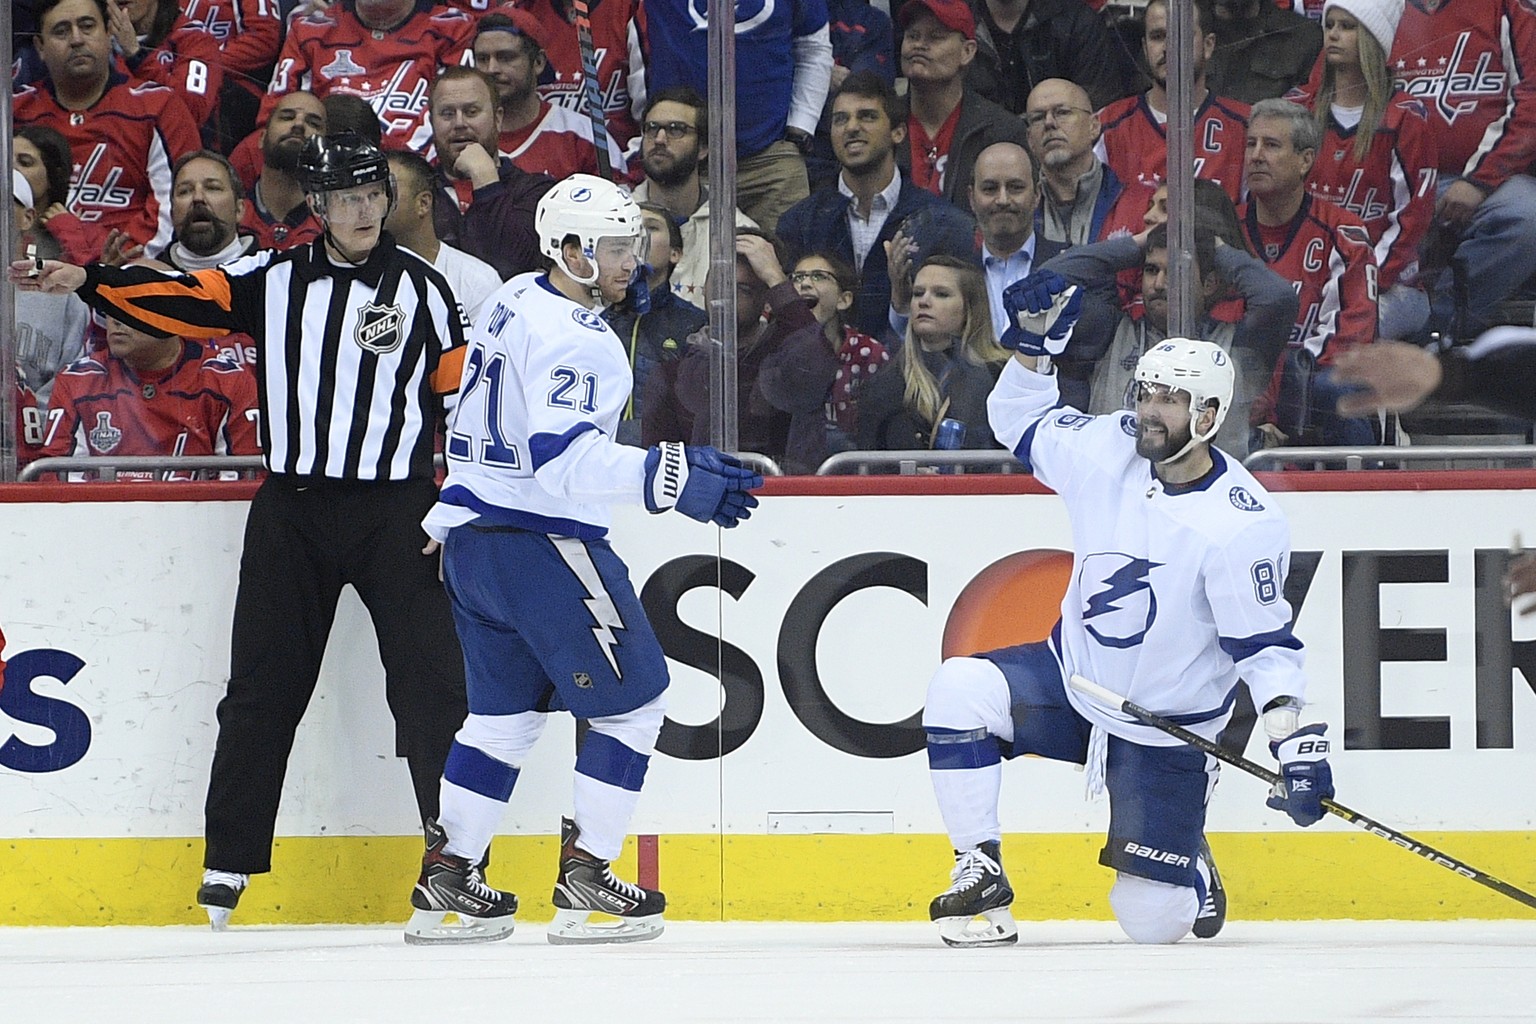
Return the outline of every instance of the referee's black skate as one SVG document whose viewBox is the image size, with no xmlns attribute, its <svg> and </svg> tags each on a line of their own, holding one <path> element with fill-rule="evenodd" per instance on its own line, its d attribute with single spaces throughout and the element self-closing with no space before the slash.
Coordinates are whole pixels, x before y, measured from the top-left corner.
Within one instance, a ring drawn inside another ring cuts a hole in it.
<svg viewBox="0 0 1536 1024">
<path fill-rule="evenodd" d="M 1198 938 L 1212 938 L 1220 932 L 1225 922 L 1227 903 L 1226 894 L 1214 861 L 1208 841 L 1203 839 L 1197 858 L 1199 865 L 1207 870 L 1199 872 L 1206 880 L 1206 894 L 1192 927 L 1192 934 Z"/>
<path fill-rule="evenodd" d="M 1000 842 L 993 840 L 967 851 L 956 851 L 956 862 L 951 874 L 952 886 L 934 898 L 930 905 L 930 918 L 939 924 L 941 937 L 946 944 L 955 947 L 990 946 L 1017 943 L 1017 927 L 1009 908 L 1015 896 L 1001 865 Z"/>
<path fill-rule="evenodd" d="M 197 896 L 197 902 L 208 914 L 213 931 L 226 930 L 229 919 L 249 881 L 249 875 L 206 868 Z"/>
<path fill-rule="evenodd" d="M 426 822 L 427 849 L 423 858 L 421 875 L 411 895 L 414 912 L 405 929 L 404 940 L 410 944 L 463 943 L 489 942 L 505 938 L 513 932 L 518 901 L 514 894 L 492 888 L 484 881 L 480 867 L 463 858 L 445 853 L 447 836 L 434 819 Z M 449 914 L 457 918 L 458 925 L 444 923 Z"/>
<path fill-rule="evenodd" d="M 560 870 L 553 896 L 556 914 L 547 931 L 548 941 L 555 944 L 581 944 L 635 942 L 657 938 L 664 929 L 665 895 L 621 880 L 613 874 L 608 861 L 600 859 L 575 845 L 579 830 L 572 819 L 562 818 Z M 591 924 L 588 919 L 594 912 L 617 918 L 613 924 Z"/>
</svg>

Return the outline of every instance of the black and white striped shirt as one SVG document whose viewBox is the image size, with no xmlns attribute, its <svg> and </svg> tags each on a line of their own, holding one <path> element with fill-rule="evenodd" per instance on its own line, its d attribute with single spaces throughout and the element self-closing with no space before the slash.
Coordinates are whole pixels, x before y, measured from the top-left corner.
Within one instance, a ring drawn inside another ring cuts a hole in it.
<svg viewBox="0 0 1536 1024">
<path fill-rule="evenodd" d="M 80 297 L 99 311 L 145 331 L 209 338 L 239 330 L 255 339 L 259 353 L 256 369 L 261 412 L 260 439 L 268 469 L 274 473 L 369 481 L 432 477 L 434 424 L 455 405 L 468 324 L 446 280 L 424 260 L 400 246 L 386 233 L 362 266 L 336 265 L 326 256 L 323 238 L 287 252 L 261 251 L 214 269 L 173 276 L 147 267 L 89 267 Z"/>
</svg>

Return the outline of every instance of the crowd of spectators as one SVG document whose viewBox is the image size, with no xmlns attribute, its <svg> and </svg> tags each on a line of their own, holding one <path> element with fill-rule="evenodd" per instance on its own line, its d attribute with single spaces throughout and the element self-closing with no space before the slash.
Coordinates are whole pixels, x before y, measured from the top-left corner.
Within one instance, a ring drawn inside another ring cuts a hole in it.
<svg viewBox="0 0 1536 1024">
<path fill-rule="evenodd" d="M 1193 109 L 1169 112 L 1170 0 L 1115 6 L 1087 0 L 806 0 L 736 4 L 736 138 L 710 140 L 705 5 L 699 0 L 602 0 L 590 6 L 596 85 L 589 90 L 569 0 L 17 0 L 12 141 L 19 252 L 80 262 L 146 261 L 189 272 L 261 250 L 315 244 L 321 229 L 294 174 L 299 149 L 313 135 L 358 130 L 389 151 L 397 201 L 386 228 L 446 277 L 471 319 L 502 280 L 542 265 L 532 222 L 539 197 L 568 174 L 606 172 L 632 190 L 650 229 L 649 304 L 624 302 L 603 312 L 627 348 L 636 383 L 621 441 L 708 440 L 711 348 L 706 321 L 712 146 L 735 145 L 738 428 L 742 446 L 799 473 L 842 451 L 994 447 L 983 401 L 1003 362 L 1004 288 L 1045 266 L 1085 288 L 1085 312 L 1059 367 L 1063 400 L 1094 414 L 1122 408 L 1135 359 L 1168 334 L 1167 119 L 1191 118 L 1197 192 L 1194 270 L 1199 333 L 1232 353 L 1240 386 L 1217 443 L 1236 455 L 1279 445 L 1381 443 L 1383 420 L 1338 416 L 1334 361 L 1383 337 L 1430 347 L 1468 341 L 1506 318 L 1536 277 L 1536 85 L 1536 8 L 1521 0 L 1429 4 L 1399 0 L 1194 0 Z M 252 373 L 258 339 L 150 339 L 92 317 L 78 299 L 18 294 L 17 354 L 23 455 L 248 452 L 254 392 L 227 376 Z M 169 402 L 188 387 L 204 399 Z"/>
</svg>

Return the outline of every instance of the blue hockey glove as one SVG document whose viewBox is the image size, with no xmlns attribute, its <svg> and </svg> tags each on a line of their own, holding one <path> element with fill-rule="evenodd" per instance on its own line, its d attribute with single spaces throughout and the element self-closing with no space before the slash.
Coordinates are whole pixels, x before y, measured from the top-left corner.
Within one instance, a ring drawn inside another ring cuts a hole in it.
<svg viewBox="0 0 1536 1024">
<path fill-rule="evenodd" d="M 1002 295 L 1009 324 L 1000 341 L 1003 346 L 1027 356 L 1060 355 L 1064 350 L 1082 309 L 1083 291 L 1051 270 L 1039 270 L 1008 286 Z"/>
<path fill-rule="evenodd" d="M 673 509 L 700 522 L 711 522 L 729 529 L 748 517 L 759 502 L 751 491 L 764 485 L 762 476 L 742 465 L 740 461 L 709 446 L 686 446 L 677 442 L 663 442 L 649 449 L 645 464 L 645 503 L 648 510 L 657 513 Z"/>
<path fill-rule="evenodd" d="M 1335 796 L 1331 768 L 1326 760 L 1331 745 L 1325 737 L 1326 724 L 1311 724 L 1298 729 L 1285 738 L 1271 744 L 1272 752 L 1279 762 L 1282 780 L 1274 785 L 1266 806 L 1287 812 L 1296 824 L 1305 827 L 1312 825 L 1325 815 L 1321 800 Z"/>
</svg>

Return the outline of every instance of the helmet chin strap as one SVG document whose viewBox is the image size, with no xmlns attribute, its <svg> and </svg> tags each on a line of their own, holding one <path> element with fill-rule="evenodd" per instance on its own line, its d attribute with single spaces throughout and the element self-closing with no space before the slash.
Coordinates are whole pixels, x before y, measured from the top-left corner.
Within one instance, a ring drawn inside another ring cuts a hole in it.
<svg viewBox="0 0 1536 1024">
<path fill-rule="evenodd" d="M 1216 428 L 1214 427 L 1210 430 L 1201 434 L 1197 434 L 1192 431 L 1190 440 L 1174 454 L 1158 461 L 1156 465 L 1165 466 L 1175 463 L 1189 453 L 1197 444 L 1208 441 L 1216 432 Z"/>
</svg>

